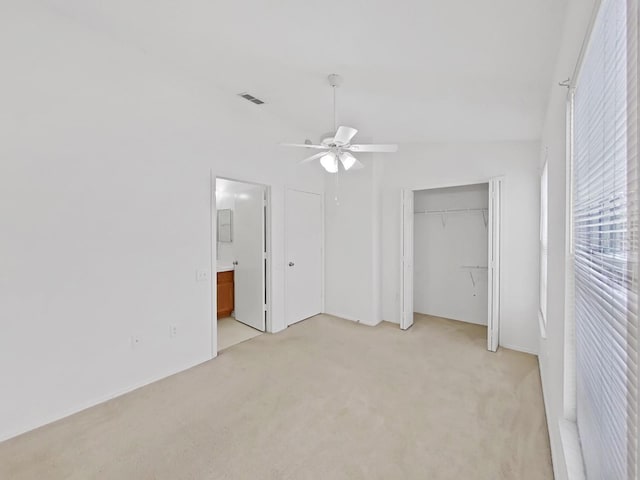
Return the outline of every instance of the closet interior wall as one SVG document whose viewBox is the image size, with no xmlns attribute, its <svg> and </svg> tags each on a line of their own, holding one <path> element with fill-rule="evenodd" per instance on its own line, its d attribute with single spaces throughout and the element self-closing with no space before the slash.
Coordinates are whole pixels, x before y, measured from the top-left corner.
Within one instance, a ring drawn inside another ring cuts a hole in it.
<svg viewBox="0 0 640 480">
<path fill-rule="evenodd" d="M 473 185 L 416 191 L 414 203 L 414 308 L 416 312 L 483 325 L 487 325 L 488 283 L 488 230 L 488 184 Z"/>
</svg>

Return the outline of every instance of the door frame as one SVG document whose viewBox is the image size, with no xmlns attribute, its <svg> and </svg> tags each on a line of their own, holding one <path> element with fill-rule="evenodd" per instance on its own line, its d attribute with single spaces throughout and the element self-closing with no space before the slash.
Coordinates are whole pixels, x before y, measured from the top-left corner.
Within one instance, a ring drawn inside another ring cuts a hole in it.
<svg viewBox="0 0 640 480">
<path fill-rule="evenodd" d="M 284 281 L 284 304 L 285 328 L 290 328 L 286 318 L 288 286 L 288 269 L 286 268 L 289 254 L 288 236 L 286 230 L 287 221 L 290 214 L 287 207 L 287 192 L 294 191 L 317 195 L 320 197 L 321 207 L 321 283 L 321 313 L 325 313 L 325 281 L 326 275 L 325 270 L 326 266 L 325 259 L 325 197 L 324 192 L 318 192 L 290 186 L 285 186 L 284 191 L 284 224 L 285 228 L 284 237 L 284 253 L 283 266 L 285 270 Z"/>
<path fill-rule="evenodd" d="M 489 217 L 491 217 L 492 204 L 496 200 L 494 189 L 498 186 L 498 214 L 493 223 L 489 222 L 487 227 L 488 243 L 488 256 L 490 281 L 488 287 L 487 346 L 487 350 L 494 352 L 498 350 L 502 303 L 502 269 L 501 265 L 502 253 L 501 240 L 504 222 L 505 175 L 500 175 L 471 181 L 463 180 L 457 182 L 429 184 L 425 186 L 418 186 L 406 187 L 401 189 L 403 200 L 405 191 L 416 191 L 484 184 L 489 184 Z M 401 201 L 399 211 L 401 216 L 400 223 L 399 268 L 400 272 L 399 283 L 400 287 L 399 318 L 401 326 L 403 320 L 405 291 L 406 286 L 404 281 L 405 265 L 403 254 L 406 231 L 404 219 L 404 201 Z M 414 270 L 413 266 L 414 258 L 412 258 L 410 269 Z M 495 275 L 491 276 L 493 269 Z M 413 224 L 410 229 L 413 231 Z M 413 288 L 413 281 L 410 287 Z"/>
<path fill-rule="evenodd" d="M 264 241 L 266 253 L 265 276 L 266 303 L 265 318 L 265 333 L 272 333 L 272 215 L 271 186 L 266 184 L 246 180 L 227 175 L 217 174 L 211 170 L 211 216 L 210 214 L 211 231 L 210 241 L 211 247 L 211 304 L 212 308 L 211 317 L 211 341 L 212 359 L 218 355 L 217 344 L 217 224 L 216 180 L 221 179 L 258 186 L 264 188 L 265 200 L 265 236 Z"/>
<path fill-rule="evenodd" d="M 400 328 L 405 331 L 414 324 L 414 311 L 413 280 L 411 280 L 411 288 L 405 288 L 406 279 L 413 276 L 415 259 L 414 250 L 414 227 L 413 212 L 415 209 L 415 190 L 407 189 L 401 189 L 401 212 L 400 245 L 400 312 Z M 409 320 L 407 320 L 407 314 L 405 306 L 408 296 L 410 296 L 411 310 L 409 313 Z M 407 201 L 410 197 L 411 218 L 409 222 L 405 221 L 407 217 Z M 407 247 L 409 247 L 409 256 L 410 261 L 406 262 L 407 254 Z M 412 193 L 409 198 L 407 194 Z"/>
</svg>

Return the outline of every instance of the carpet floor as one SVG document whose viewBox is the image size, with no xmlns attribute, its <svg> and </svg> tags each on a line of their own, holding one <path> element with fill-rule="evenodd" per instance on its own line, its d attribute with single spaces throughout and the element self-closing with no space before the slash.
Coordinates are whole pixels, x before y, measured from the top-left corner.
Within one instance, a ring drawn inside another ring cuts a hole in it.
<svg viewBox="0 0 640 480">
<path fill-rule="evenodd" d="M 537 357 L 500 348 L 497 353 L 486 352 L 486 327 L 419 315 L 414 326 L 406 332 L 387 322 L 373 328 L 321 314 L 275 335 L 261 335 L 221 353 L 218 358 L 62 420 L 0 444 L 0 479 L 31 479 L 198 480 L 217 479 L 325 479 L 534 480 L 553 479 Z"/>
</svg>

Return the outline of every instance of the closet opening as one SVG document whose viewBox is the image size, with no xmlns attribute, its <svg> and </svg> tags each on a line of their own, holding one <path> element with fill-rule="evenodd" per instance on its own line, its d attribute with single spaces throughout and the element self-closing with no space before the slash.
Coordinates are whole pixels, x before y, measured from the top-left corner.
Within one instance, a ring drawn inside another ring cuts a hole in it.
<svg viewBox="0 0 640 480">
<path fill-rule="evenodd" d="M 500 307 L 500 208 L 502 179 L 493 179 L 488 182 L 402 191 L 402 225 L 401 328 L 406 330 L 413 325 L 414 319 L 428 317 L 432 320 L 440 319 L 464 322 L 486 328 L 487 348 L 496 352 L 498 345 Z M 477 327 L 469 327 L 470 331 L 478 332 Z"/>
</svg>

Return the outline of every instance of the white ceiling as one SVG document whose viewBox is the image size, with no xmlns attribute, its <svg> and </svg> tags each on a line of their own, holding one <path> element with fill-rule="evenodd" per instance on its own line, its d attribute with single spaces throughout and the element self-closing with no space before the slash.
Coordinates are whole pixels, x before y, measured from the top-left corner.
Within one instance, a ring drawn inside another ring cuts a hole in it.
<svg viewBox="0 0 640 480">
<path fill-rule="evenodd" d="M 44 0 L 62 13 L 158 58 L 169 67 L 217 87 L 231 95 L 246 91 L 267 102 L 260 107 L 294 125 L 319 135 L 332 129 L 331 94 L 325 75 L 335 72 L 344 76 L 344 84 L 338 91 L 338 122 L 360 129 L 360 140 L 404 142 L 528 140 L 539 139 L 548 95 L 553 71 L 566 0 L 405 0 L 401 1 L 327 0 L 316 2 L 301 0 L 240 1 L 236 0 L 110 0 Z"/>
</svg>

